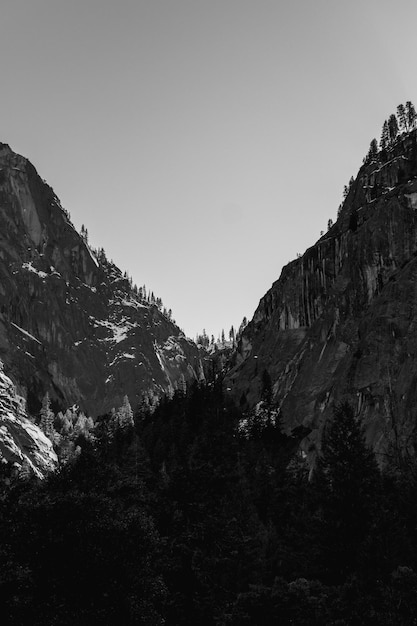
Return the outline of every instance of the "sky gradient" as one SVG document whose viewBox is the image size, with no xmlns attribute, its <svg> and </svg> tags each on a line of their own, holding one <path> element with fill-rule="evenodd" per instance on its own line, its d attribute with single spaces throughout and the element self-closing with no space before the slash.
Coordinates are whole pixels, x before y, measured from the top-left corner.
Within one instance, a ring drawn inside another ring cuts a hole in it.
<svg viewBox="0 0 417 626">
<path fill-rule="evenodd" d="M 335 221 L 344 186 L 358 170 L 373 136 L 379 140 L 382 123 L 402 101 L 411 100 L 417 105 L 415 34 L 417 6 L 413 1 L 357 0 L 348 3 L 337 0 L 115 0 L 4 0 L 0 24 L 1 84 L 1 140 L 31 160 L 40 174 L 52 186 L 77 227 L 87 226 L 92 246 L 100 246 L 139 285 L 146 284 L 172 311 L 177 322 L 191 338 L 204 328 L 210 335 L 240 324 L 243 316 L 251 318 L 260 299 L 278 277 L 284 265 L 315 242 L 331 217 Z"/>
</svg>

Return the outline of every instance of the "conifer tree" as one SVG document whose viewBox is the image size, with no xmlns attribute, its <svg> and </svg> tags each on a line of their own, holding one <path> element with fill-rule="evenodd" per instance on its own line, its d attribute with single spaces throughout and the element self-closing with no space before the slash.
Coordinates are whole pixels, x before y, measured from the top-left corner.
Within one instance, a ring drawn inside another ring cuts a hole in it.
<svg viewBox="0 0 417 626">
<path fill-rule="evenodd" d="M 119 428 L 124 429 L 133 426 L 134 422 L 133 417 L 133 412 L 127 395 L 125 395 L 123 399 L 123 403 L 121 407 L 117 413 L 117 421 Z"/>
<path fill-rule="evenodd" d="M 377 159 L 378 153 L 378 146 L 377 141 L 374 137 L 370 143 L 369 149 L 365 160 L 366 163 L 370 163 L 375 160 Z"/>
<path fill-rule="evenodd" d="M 397 108 L 397 115 L 399 126 L 399 130 L 402 132 L 407 132 L 408 130 L 408 125 L 406 113 L 405 108 L 403 104 L 399 104 Z"/>
<path fill-rule="evenodd" d="M 84 224 L 82 224 L 80 232 L 80 235 L 83 240 L 87 245 L 88 242 L 88 232 L 87 228 L 85 228 Z"/>
<path fill-rule="evenodd" d="M 74 428 L 74 433 L 77 434 L 86 434 L 87 432 L 87 419 L 84 413 L 82 411 L 78 416 L 75 423 Z"/>
<path fill-rule="evenodd" d="M 246 316 L 244 316 L 241 323 L 239 327 L 237 338 L 241 338 L 240 337 L 243 331 L 246 327 L 248 323 Z"/>
<path fill-rule="evenodd" d="M 398 124 L 397 119 L 395 114 L 391 114 L 388 120 L 388 128 L 389 140 L 390 144 L 394 143 L 395 140 L 398 134 Z"/>
<path fill-rule="evenodd" d="M 356 566 L 363 540 L 369 530 L 379 475 L 378 469 L 373 452 L 367 447 L 362 426 L 355 418 L 353 408 L 346 402 L 337 406 L 334 411 L 334 417 L 323 432 L 321 452 L 317 465 L 315 477 L 323 496 L 323 517 L 325 526 L 324 531 L 327 535 L 327 547 L 326 568 L 334 575 L 342 579 Z"/>
<path fill-rule="evenodd" d="M 388 121 L 386 120 L 385 119 L 382 129 L 381 137 L 380 142 L 380 146 L 381 150 L 385 150 L 388 146 L 389 142 L 389 136 Z"/>
<path fill-rule="evenodd" d="M 373 473 L 376 469 L 376 463 L 372 451 L 366 446 L 363 428 L 356 419 L 351 405 L 346 402 L 335 407 L 333 421 L 329 423 L 323 434 L 321 452 L 318 463 L 325 478 L 329 489 L 336 494 L 346 490 L 358 493 L 357 487 L 362 481 L 363 475 L 367 472 Z"/>
<path fill-rule="evenodd" d="M 54 431 L 54 414 L 52 410 L 51 411 L 50 397 L 47 391 L 42 401 L 42 405 L 40 413 L 40 428 L 45 434 L 48 438 L 53 439 Z"/>
<path fill-rule="evenodd" d="M 411 101 L 407 101 L 405 106 L 407 125 L 408 123 L 408 129 L 411 130 L 415 128 L 417 115 L 414 106 Z"/>
</svg>

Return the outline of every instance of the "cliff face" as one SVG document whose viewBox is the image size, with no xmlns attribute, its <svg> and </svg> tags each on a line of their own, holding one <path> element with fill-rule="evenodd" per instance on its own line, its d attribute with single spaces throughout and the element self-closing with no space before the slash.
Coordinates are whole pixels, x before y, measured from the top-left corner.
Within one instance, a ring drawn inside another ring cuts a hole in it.
<svg viewBox="0 0 417 626">
<path fill-rule="evenodd" d="M 9 464 L 13 471 L 20 472 L 24 470 L 41 478 L 49 471 L 55 468 L 57 462 L 57 458 L 50 441 L 38 427 L 27 418 L 24 399 L 18 395 L 12 381 L 3 373 L 3 365 L 0 361 L 0 463 Z"/>
<path fill-rule="evenodd" d="M 98 259 L 74 228 L 51 188 L 42 181 L 31 164 L 4 144 L 0 144 L 0 358 L 4 361 L 5 372 L 13 379 L 19 393 L 27 402 L 28 412 L 33 413 L 39 410 L 41 397 L 49 390 L 52 401 L 64 408 L 76 403 L 93 417 L 121 405 L 124 395 L 128 395 L 133 408 L 141 402 L 144 393 L 161 395 L 186 379 L 199 376 L 201 365 L 197 348 L 157 307 L 141 301 L 119 269 L 102 255 Z"/>
<path fill-rule="evenodd" d="M 311 429 L 311 434 L 304 442 L 305 450 L 313 452 L 318 442 L 322 425 L 331 413 L 333 403 L 347 398 L 353 403 L 366 427 L 368 439 L 382 459 L 396 444 L 403 448 L 411 444 L 415 431 L 417 403 L 417 161 L 416 130 L 399 139 L 383 159 L 363 166 L 349 192 L 337 223 L 301 257 L 285 267 L 280 277 L 261 300 L 252 320 L 243 333 L 235 359 L 235 364 L 228 377 L 228 385 L 234 395 L 253 404 L 259 398 L 262 373 L 266 368 L 273 381 L 274 398 L 281 408 L 285 426 L 289 430 L 301 424 Z"/>
</svg>

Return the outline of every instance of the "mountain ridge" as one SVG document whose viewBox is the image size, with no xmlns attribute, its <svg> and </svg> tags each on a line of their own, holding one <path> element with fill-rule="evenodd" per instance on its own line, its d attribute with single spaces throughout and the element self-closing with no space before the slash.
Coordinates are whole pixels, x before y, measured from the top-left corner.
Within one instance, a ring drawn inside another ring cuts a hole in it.
<svg viewBox="0 0 417 626">
<path fill-rule="evenodd" d="M 202 377 L 202 366 L 199 352 L 191 340 L 187 339 L 178 327 L 152 303 L 141 300 L 119 268 L 107 259 L 103 250 L 96 256 L 74 227 L 54 192 L 38 175 L 32 164 L 25 158 L 14 153 L 7 144 L 0 144 L 0 355 L 6 369 L 27 401 L 29 413 L 37 412 L 44 393 L 49 392 L 52 400 L 57 406 L 69 406 L 75 403 L 94 416 L 121 404 L 124 395 L 128 395 L 133 407 L 138 406 L 145 395 L 158 396 L 171 391 L 185 379 Z"/>
<path fill-rule="evenodd" d="M 399 136 L 380 162 L 376 159 L 363 165 L 348 192 L 337 221 L 322 237 L 301 256 L 284 267 L 279 278 L 261 300 L 251 321 L 242 334 L 227 383 L 236 399 L 243 405 L 253 405 L 260 398 L 262 373 L 266 369 L 272 377 L 274 400 L 281 410 L 284 425 L 288 431 L 302 424 L 312 432 L 302 445 L 307 452 L 315 454 L 320 445 L 321 432 L 336 403 L 348 398 L 366 426 L 368 440 L 382 459 L 395 445 L 404 448 L 410 445 L 414 436 L 414 384 L 417 379 L 413 330 L 417 314 L 417 301 L 412 278 L 417 272 L 417 148 L 416 129 Z"/>
</svg>

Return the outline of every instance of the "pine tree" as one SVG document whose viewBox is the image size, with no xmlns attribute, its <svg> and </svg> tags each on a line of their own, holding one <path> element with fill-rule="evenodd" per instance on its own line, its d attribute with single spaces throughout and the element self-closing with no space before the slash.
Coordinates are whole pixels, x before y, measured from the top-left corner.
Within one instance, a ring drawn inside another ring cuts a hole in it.
<svg viewBox="0 0 417 626">
<path fill-rule="evenodd" d="M 417 115 L 414 106 L 411 101 L 407 101 L 405 107 L 406 114 L 406 118 L 408 125 L 408 129 L 411 130 L 415 128 Z"/>
<path fill-rule="evenodd" d="M 366 157 L 365 160 L 366 163 L 370 163 L 378 158 L 378 146 L 377 141 L 374 137 L 370 143 L 369 149 Z"/>
<path fill-rule="evenodd" d="M 399 104 L 397 108 L 397 116 L 399 124 L 399 128 L 401 132 L 407 132 L 408 130 L 408 125 L 406 112 L 405 108 L 403 104 Z"/>
<path fill-rule="evenodd" d="M 238 330 L 237 339 L 241 336 L 243 331 L 246 327 L 248 323 L 246 316 L 244 316 Z"/>
<path fill-rule="evenodd" d="M 87 245 L 88 242 L 88 232 L 87 228 L 85 228 L 84 224 L 82 224 L 80 232 L 80 235 L 83 240 Z"/>
<path fill-rule="evenodd" d="M 386 120 L 385 119 L 382 129 L 381 137 L 380 142 L 380 146 L 381 150 L 386 150 L 389 144 L 389 136 L 388 121 Z"/>
<path fill-rule="evenodd" d="M 362 544 L 370 527 L 379 476 L 378 468 L 373 452 L 366 445 L 363 427 L 355 417 L 353 409 L 346 401 L 335 408 L 333 421 L 329 422 L 323 433 L 321 451 L 315 475 L 316 483 L 321 491 L 324 528 L 327 538 L 326 567 L 331 575 L 343 578 L 358 565 Z"/>
<path fill-rule="evenodd" d="M 389 140 L 390 144 L 393 144 L 398 134 L 398 124 L 397 119 L 395 114 L 391 114 L 388 120 L 388 128 Z"/>
<path fill-rule="evenodd" d="M 78 416 L 75 423 L 74 428 L 74 433 L 78 435 L 81 434 L 85 435 L 87 432 L 87 419 L 84 413 L 82 411 Z"/>
<path fill-rule="evenodd" d="M 134 425 L 133 412 L 127 395 L 125 395 L 123 399 L 123 403 L 121 407 L 117 413 L 117 422 L 120 429 L 125 429 Z"/>
<path fill-rule="evenodd" d="M 51 410 L 50 397 L 48 391 L 44 397 L 42 401 L 42 405 L 40 413 L 40 429 L 44 432 L 46 436 L 52 440 L 54 435 L 54 419 L 55 417 L 53 411 Z"/>
</svg>

